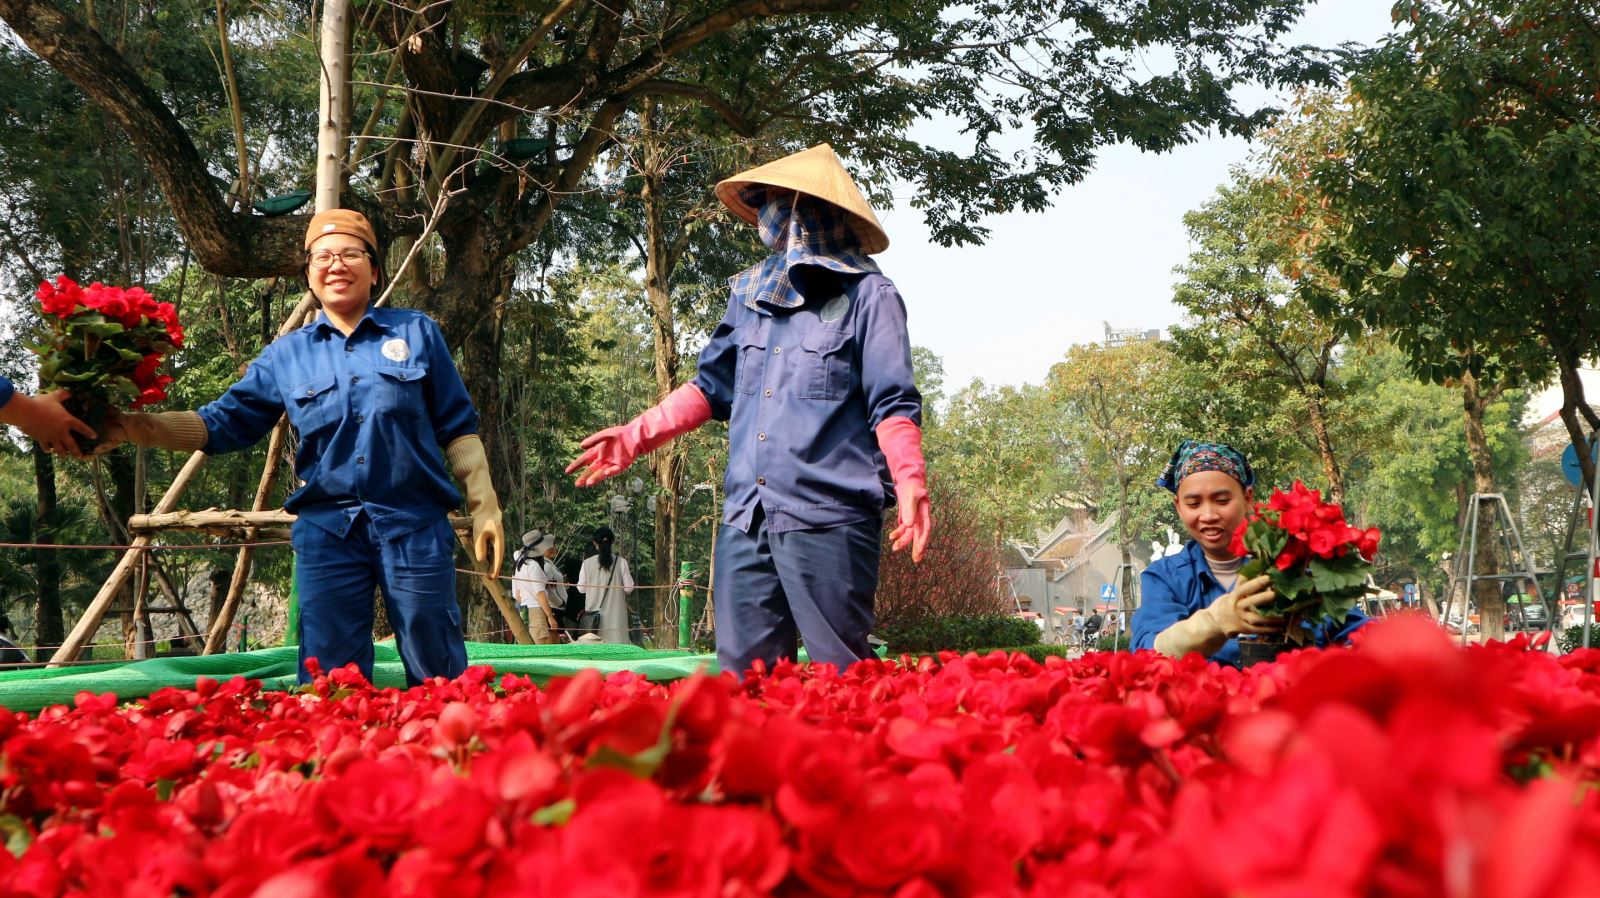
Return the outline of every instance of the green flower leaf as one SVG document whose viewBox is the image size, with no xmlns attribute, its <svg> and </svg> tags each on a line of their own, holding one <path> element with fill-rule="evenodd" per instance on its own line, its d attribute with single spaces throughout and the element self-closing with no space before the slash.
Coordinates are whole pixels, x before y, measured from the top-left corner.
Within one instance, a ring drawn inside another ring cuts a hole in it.
<svg viewBox="0 0 1600 898">
<path fill-rule="evenodd" d="M 569 821 L 576 809 L 576 803 L 574 799 L 568 798 L 540 808 L 532 814 L 532 823 L 541 826 L 564 825 Z"/>
<path fill-rule="evenodd" d="M 1307 570 L 1314 582 L 1316 590 L 1324 595 L 1328 595 L 1352 588 L 1364 587 L 1367 574 L 1365 563 L 1349 564 L 1350 555 L 1343 558 L 1329 559 L 1312 558 L 1307 565 Z"/>
<path fill-rule="evenodd" d="M 0 816 L 0 834 L 4 839 L 6 848 L 15 858 L 21 858 L 33 841 L 33 836 L 24 820 L 14 815 L 6 814 Z"/>
</svg>

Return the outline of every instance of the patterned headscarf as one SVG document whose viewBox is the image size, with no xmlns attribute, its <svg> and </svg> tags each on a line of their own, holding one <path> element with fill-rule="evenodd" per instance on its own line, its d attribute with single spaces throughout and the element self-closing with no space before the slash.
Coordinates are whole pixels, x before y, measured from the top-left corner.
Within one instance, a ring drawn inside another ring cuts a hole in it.
<svg viewBox="0 0 1600 898">
<path fill-rule="evenodd" d="M 782 308 L 794 308 L 805 301 L 792 282 L 791 273 L 796 266 L 810 265 L 848 274 L 876 273 L 881 269 L 860 250 L 860 242 L 847 215 L 831 204 L 808 195 L 759 187 L 746 188 L 743 195 L 747 202 L 759 208 L 758 225 L 761 239 L 773 252 L 768 258 L 730 278 L 733 295 L 752 310 L 762 303 Z"/>
<path fill-rule="evenodd" d="M 1175 493 L 1183 479 L 1192 474 L 1205 471 L 1219 471 L 1235 478 L 1244 487 L 1248 488 L 1255 483 L 1255 474 L 1244 454 L 1227 444 L 1184 440 L 1174 452 L 1165 471 L 1157 481 L 1158 486 Z"/>
</svg>

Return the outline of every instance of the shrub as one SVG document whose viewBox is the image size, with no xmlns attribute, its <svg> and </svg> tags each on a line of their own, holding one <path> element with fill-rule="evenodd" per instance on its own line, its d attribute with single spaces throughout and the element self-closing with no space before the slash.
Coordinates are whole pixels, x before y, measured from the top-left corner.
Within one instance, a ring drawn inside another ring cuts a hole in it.
<svg viewBox="0 0 1600 898">
<path fill-rule="evenodd" d="M 1098 651 L 1102 652 L 1117 651 L 1126 651 L 1129 647 L 1131 639 L 1128 633 L 1115 634 L 1106 632 L 1098 634 L 1092 644 L 1086 647 L 1086 651 Z"/>
<path fill-rule="evenodd" d="M 1067 658 L 1070 652 L 1069 648 L 1063 645 L 1038 643 L 1004 648 L 1005 652 L 1020 652 L 1042 664 L 1051 656 Z"/>
<path fill-rule="evenodd" d="M 1582 625 L 1567 628 L 1561 632 L 1558 638 L 1560 650 L 1564 653 L 1569 653 L 1579 650 L 1583 645 L 1583 629 Z M 1591 647 L 1600 647 L 1600 620 L 1592 626 L 1590 643 Z"/>
<path fill-rule="evenodd" d="M 1013 647 L 1035 645 L 1040 641 L 1038 626 L 1030 621 L 1004 615 L 932 618 L 876 628 L 875 634 L 889 645 L 890 654 L 950 651 L 985 651 L 998 647 Z"/>
<path fill-rule="evenodd" d="M 913 565 L 909 549 L 892 553 L 888 536 L 899 519 L 893 511 L 887 516 L 879 585 L 874 608 L 880 634 L 918 621 L 953 618 L 982 618 L 1005 615 L 1015 610 L 1014 601 L 1006 595 L 1001 584 L 1001 559 L 992 533 L 986 532 L 949 478 L 933 478 L 929 486 L 935 526 L 923 562 Z M 1007 640 L 974 647 L 1014 644 Z"/>
</svg>

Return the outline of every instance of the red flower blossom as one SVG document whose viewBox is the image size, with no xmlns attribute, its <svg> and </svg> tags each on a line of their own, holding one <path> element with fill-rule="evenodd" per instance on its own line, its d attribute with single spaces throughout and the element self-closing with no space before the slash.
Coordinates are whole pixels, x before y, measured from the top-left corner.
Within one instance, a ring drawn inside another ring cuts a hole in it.
<svg viewBox="0 0 1600 898">
<path fill-rule="evenodd" d="M 73 411 L 91 422 L 101 420 L 109 409 L 125 405 L 137 409 L 166 399 L 171 377 L 156 374 L 163 356 L 183 344 L 183 332 L 172 304 L 158 302 L 140 287 L 125 289 L 96 282 L 84 288 L 62 275 L 53 282 L 40 283 L 36 295 L 49 324 L 39 352 L 42 389 L 71 388 Z M 103 322 L 116 323 L 121 329 L 107 328 Z"/>
<path fill-rule="evenodd" d="M 376 688 L 345 668 L 300 691 L 270 691 L 242 679 L 158 691 L 131 705 L 91 694 L 34 716 L 0 711 L 0 824 L 13 851 L 0 852 L 0 895 L 459 896 L 526 894 L 675 895 L 727 898 L 804 894 L 921 898 L 968 895 L 1572 895 L 1600 893 L 1600 799 L 1589 786 L 1600 779 L 1600 651 L 1558 657 L 1515 645 L 1458 647 L 1425 618 L 1378 621 L 1357 647 L 1305 652 L 1244 671 L 1149 653 L 1096 653 L 1044 665 L 1006 653 L 858 664 L 845 671 L 783 663 L 757 679 L 699 678 L 666 688 L 632 674 L 587 674 L 537 687 L 525 676 L 494 677 L 485 667 L 406 691 Z"/>
<path fill-rule="evenodd" d="M 36 295 L 44 311 L 48 314 L 64 319 L 73 314 L 82 303 L 82 290 L 78 284 L 64 275 L 59 275 L 54 284 L 47 281 L 40 283 Z"/>
</svg>

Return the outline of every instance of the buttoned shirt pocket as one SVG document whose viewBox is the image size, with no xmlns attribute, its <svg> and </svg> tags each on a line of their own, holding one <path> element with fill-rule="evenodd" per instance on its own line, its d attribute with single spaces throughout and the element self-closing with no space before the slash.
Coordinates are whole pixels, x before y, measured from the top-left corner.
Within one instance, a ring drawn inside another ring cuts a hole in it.
<svg viewBox="0 0 1600 898">
<path fill-rule="evenodd" d="M 332 371 L 315 375 L 293 386 L 289 391 L 287 410 L 291 423 L 303 438 L 311 433 L 336 422 L 341 414 L 336 376 Z"/>
<path fill-rule="evenodd" d="M 373 365 L 374 369 L 380 376 L 377 404 L 380 412 L 418 418 L 427 410 L 423 387 L 423 380 L 427 373 L 427 367 L 418 363 L 407 366 Z"/>
<path fill-rule="evenodd" d="M 737 349 L 735 387 L 737 393 L 752 394 L 759 390 L 764 378 L 770 321 L 762 320 L 739 328 L 732 336 Z"/>
<path fill-rule="evenodd" d="M 800 384 L 800 397 L 806 399 L 837 401 L 845 398 L 852 384 L 851 345 L 851 332 L 842 329 L 820 328 L 809 332 L 802 340 L 803 358 L 802 375 L 804 379 Z"/>
</svg>

